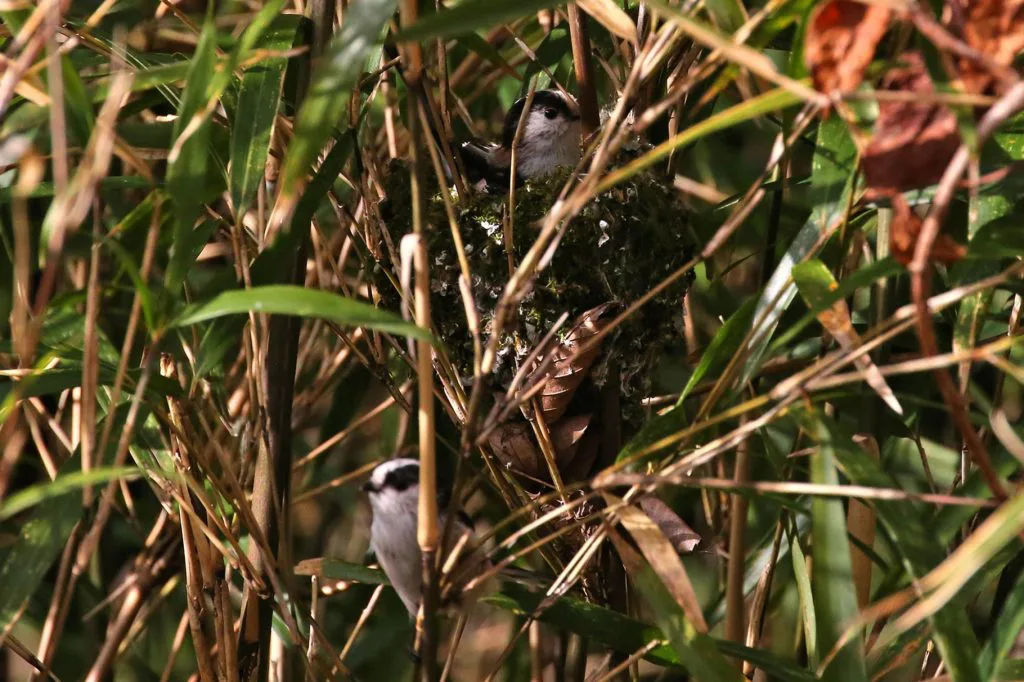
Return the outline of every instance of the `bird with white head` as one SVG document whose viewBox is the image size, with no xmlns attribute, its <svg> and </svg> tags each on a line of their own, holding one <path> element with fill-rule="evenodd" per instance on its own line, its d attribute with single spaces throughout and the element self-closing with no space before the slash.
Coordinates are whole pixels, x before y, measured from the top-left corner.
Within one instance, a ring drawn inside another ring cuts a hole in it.
<svg viewBox="0 0 1024 682">
<path fill-rule="evenodd" d="M 415 616 L 421 599 L 421 554 L 417 539 L 417 529 L 419 490 L 419 464 L 415 459 L 397 458 L 378 465 L 362 488 L 368 495 L 372 510 L 371 547 L 389 580 L 411 615 Z M 464 546 L 473 535 L 467 520 L 457 517 L 452 520 L 450 532 L 446 546 L 446 553 L 456 546 Z M 481 568 L 487 559 L 470 547 L 461 553 L 460 568 L 471 570 Z M 440 523 L 444 528 L 446 517 L 442 512 Z"/>
</svg>

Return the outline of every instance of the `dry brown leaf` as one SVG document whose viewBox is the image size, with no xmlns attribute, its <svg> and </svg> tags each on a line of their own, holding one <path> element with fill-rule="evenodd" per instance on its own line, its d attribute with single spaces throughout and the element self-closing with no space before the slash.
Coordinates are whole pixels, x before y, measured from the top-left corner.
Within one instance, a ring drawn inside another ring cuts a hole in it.
<svg viewBox="0 0 1024 682">
<path fill-rule="evenodd" d="M 601 325 L 599 320 L 609 306 L 603 305 L 583 313 L 579 318 L 562 343 L 552 351 L 554 358 L 545 371 L 545 385 L 539 395 L 542 414 L 546 423 L 550 425 L 554 423 L 564 415 L 575 392 L 586 376 L 590 367 L 600 354 L 600 346 L 595 346 L 582 353 L 577 353 L 585 342 L 600 331 Z"/>
<path fill-rule="evenodd" d="M 901 194 L 896 193 L 889 195 L 894 210 L 890 236 L 890 251 L 899 262 L 906 266 L 912 261 L 918 238 L 923 222 Z M 948 264 L 956 261 L 963 257 L 967 250 L 948 235 L 940 233 L 935 242 L 931 256 L 932 260 Z"/>
<path fill-rule="evenodd" d="M 514 472 L 521 473 L 532 478 L 543 480 L 549 480 L 549 471 L 543 455 L 534 438 L 533 429 L 529 424 L 521 422 L 510 422 L 502 425 L 493 431 L 487 440 L 494 454 L 503 464 Z M 549 428 L 559 472 L 564 473 L 573 465 L 583 439 L 590 425 L 591 414 L 574 416 L 564 419 Z"/>
<path fill-rule="evenodd" d="M 866 4 L 849 0 L 833 0 L 818 7 L 813 14 L 807 33 L 805 45 L 805 61 L 810 69 L 815 87 L 820 91 L 827 93 L 834 91 L 847 92 L 855 90 L 863 79 L 865 71 L 873 59 L 876 47 L 886 32 L 891 14 L 889 8 L 880 4 Z"/>
<path fill-rule="evenodd" d="M 956 118 L 949 108 L 932 103 L 912 101 L 881 101 L 879 105 L 879 114 L 872 137 L 862 155 L 862 164 L 870 195 L 876 196 L 886 195 L 936 184 L 960 143 Z M 887 90 L 913 93 L 929 97 L 934 94 L 935 89 L 919 52 L 908 52 L 899 58 L 904 65 L 889 70 L 883 80 L 883 88 Z"/>
<path fill-rule="evenodd" d="M 1006 67 L 1012 65 L 1018 54 L 1024 51 L 1024 0 L 970 0 L 964 3 L 964 39 L 967 44 L 999 65 Z M 975 61 L 963 58 L 959 62 L 960 77 L 967 91 L 977 94 L 988 92 L 996 82 L 995 76 Z"/>
<path fill-rule="evenodd" d="M 629 505 L 619 506 L 623 500 L 605 492 L 603 496 L 609 506 L 617 507 L 616 511 L 623 525 L 636 542 L 644 557 L 683 610 L 687 618 L 699 632 L 706 633 L 707 627 L 700 604 L 686 570 L 678 554 L 656 524 L 641 510 Z M 612 530 L 609 534 L 628 572 L 635 573 L 643 568 L 633 550 Z"/>
<path fill-rule="evenodd" d="M 816 315 L 819 321 L 845 351 L 852 352 L 861 346 L 861 340 L 853 325 L 846 300 L 841 299 Z M 895 413 L 902 416 L 903 410 L 893 391 L 876 365 L 868 355 L 859 355 L 854 361 L 854 365 L 863 375 L 866 382 Z M 895 232 L 895 224 L 892 231 Z"/>
<path fill-rule="evenodd" d="M 701 536 L 690 527 L 662 500 L 653 496 L 645 496 L 640 499 L 638 504 L 644 512 L 658 527 L 666 538 L 679 553 L 691 553 L 701 541 Z"/>
</svg>

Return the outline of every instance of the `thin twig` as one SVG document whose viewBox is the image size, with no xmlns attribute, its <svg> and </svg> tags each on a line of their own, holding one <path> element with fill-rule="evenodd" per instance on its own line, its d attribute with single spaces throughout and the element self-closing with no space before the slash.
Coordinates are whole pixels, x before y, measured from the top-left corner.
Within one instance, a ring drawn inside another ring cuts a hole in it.
<svg viewBox="0 0 1024 682">
<path fill-rule="evenodd" d="M 912 298 L 916 307 L 917 324 L 916 328 L 923 356 L 935 355 L 939 352 L 933 324 L 927 305 L 930 288 L 931 271 L 929 265 L 930 255 L 949 205 L 953 198 L 957 183 L 966 169 L 971 157 L 971 148 L 965 143 L 958 149 L 939 182 L 933 201 L 933 205 L 922 225 L 910 265 Z M 999 499 L 1006 499 L 1006 490 L 993 469 L 986 447 L 971 423 L 963 398 L 945 369 L 935 369 L 934 376 L 941 394 L 973 460 L 979 468 L 988 486 Z M 1018 82 L 984 115 L 977 127 L 977 138 L 974 144 L 979 145 L 997 130 L 1000 125 L 1024 108 L 1024 83 Z"/>
</svg>

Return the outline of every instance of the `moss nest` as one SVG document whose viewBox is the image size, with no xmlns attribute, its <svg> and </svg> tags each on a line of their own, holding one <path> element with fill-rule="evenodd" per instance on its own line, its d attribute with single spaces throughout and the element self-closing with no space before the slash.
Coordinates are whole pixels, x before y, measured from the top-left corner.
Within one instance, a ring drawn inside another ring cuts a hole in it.
<svg viewBox="0 0 1024 682">
<path fill-rule="evenodd" d="M 570 316 L 565 331 L 576 317 L 600 304 L 613 303 L 612 315 L 647 293 L 692 257 L 685 207 L 664 177 L 648 170 L 595 197 L 571 222 L 548 265 L 539 273 L 528 294 L 520 301 L 516 317 L 506 324 L 493 376 L 495 390 L 505 390 L 519 363 L 564 312 Z M 686 275 L 667 287 L 604 339 L 601 357 L 591 370 L 590 379 L 597 386 L 605 385 L 611 367 L 619 368 L 623 414 L 633 422 L 641 416 L 640 399 L 650 392 L 653 371 L 664 350 L 681 339 L 682 299 L 693 277 Z M 485 342 L 497 303 L 508 280 L 509 268 L 501 228 L 507 195 L 476 193 L 456 206 L 456 214 L 472 274 L 472 289 Z M 435 327 L 464 381 L 472 379 L 473 345 L 458 284 L 461 270 L 440 194 L 427 200 L 428 250 L 431 260 L 432 314 Z M 535 240 L 542 220 L 568 178 L 569 170 L 528 182 L 517 189 L 513 240 L 516 263 L 520 262 Z M 380 211 L 395 242 L 411 228 L 408 170 L 395 163 L 385 182 L 386 197 Z M 397 308 L 399 300 L 392 287 L 380 286 L 384 305 Z"/>
</svg>

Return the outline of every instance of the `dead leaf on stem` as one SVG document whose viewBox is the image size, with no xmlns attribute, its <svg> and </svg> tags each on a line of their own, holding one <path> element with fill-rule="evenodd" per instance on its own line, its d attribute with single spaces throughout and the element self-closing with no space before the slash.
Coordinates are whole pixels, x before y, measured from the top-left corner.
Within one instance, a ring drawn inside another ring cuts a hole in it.
<svg viewBox="0 0 1024 682">
<path fill-rule="evenodd" d="M 862 164 L 870 195 L 880 196 L 928 186 L 938 182 L 960 142 L 955 114 L 946 107 L 930 101 L 936 91 L 919 52 L 908 52 L 899 58 L 903 65 L 889 70 L 883 80 L 882 89 L 920 95 L 921 101 L 880 101 L 879 114 L 872 137 L 862 155 Z"/>
<path fill-rule="evenodd" d="M 896 260 L 906 267 L 912 261 L 914 252 L 923 223 L 922 219 L 914 211 L 902 194 L 896 193 L 889 196 L 894 210 L 890 233 L 890 250 Z M 949 264 L 955 262 L 964 256 L 966 249 L 946 234 L 939 233 L 931 253 L 931 260 Z"/>
<path fill-rule="evenodd" d="M 818 90 L 827 93 L 835 91 L 846 92 L 855 90 L 863 79 L 864 73 L 874 57 L 876 47 L 888 29 L 891 10 L 882 4 L 866 4 L 849 0 L 833 0 L 818 7 L 813 14 L 807 33 L 805 45 L 805 60 L 811 72 L 814 85 Z"/>
<path fill-rule="evenodd" d="M 501 463 L 513 471 L 538 480 L 550 480 L 549 471 L 544 456 L 536 442 L 531 425 L 523 422 L 511 422 L 502 425 L 493 431 L 488 440 L 494 454 Z M 590 426 L 591 414 L 568 417 L 549 427 L 556 462 L 559 472 L 564 475 L 574 463 L 580 450 L 580 445 Z"/>
<path fill-rule="evenodd" d="M 576 391 L 600 353 L 600 344 L 596 345 L 582 352 L 578 352 L 589 339 L 599 332 L 603 325 L 599 320 L 610 307 L 606 304 L 587 311 L 581 315 L 563 341 L 552 351 L 553 359 L 544 371 L 546 377 L 544 387 L 540 393 L 541 412 L 546 423 L 550 425 L 558 421 L 565 413 Z M 534 383 L 530 380 L 528 386 Z"/>
</svg>

